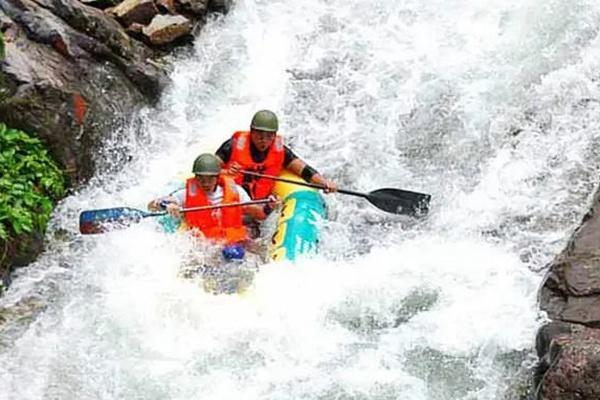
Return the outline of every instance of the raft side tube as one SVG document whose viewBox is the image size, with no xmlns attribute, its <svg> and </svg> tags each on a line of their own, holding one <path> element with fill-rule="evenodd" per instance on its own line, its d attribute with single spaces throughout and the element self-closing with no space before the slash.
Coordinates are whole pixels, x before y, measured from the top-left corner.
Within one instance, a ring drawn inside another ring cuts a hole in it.
<svg viewBox="0 0 600 400">
<path fill-rule="evenodd" d="M 285 182 L 276 182 L 274 193 L 281 199 L 283 203 L 269 249 L 269 257 L 273 260 L 277 261 L 286 259 L 292 261 L 302 254 L 313 254 L 318 251 L 319 233 L 318 222 L 319 218 L 326 218 L 326 206 L 322 196 L 318 190 Z M 284 171 L 279 177 L 295 180 L 302 182 L 300 178 L 288 171 Z"/>
</svg>

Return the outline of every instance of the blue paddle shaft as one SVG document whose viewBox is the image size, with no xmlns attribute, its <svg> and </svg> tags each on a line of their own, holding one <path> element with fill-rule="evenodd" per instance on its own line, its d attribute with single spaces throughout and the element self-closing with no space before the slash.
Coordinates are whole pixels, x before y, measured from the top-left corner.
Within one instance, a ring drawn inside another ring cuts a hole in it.
<svg viewBox="0 0 600 400">
<path fill-rule="evenodd" d="M 133 208 L 125 207 L 119 207 L 104 209 L 88 210 L 81 212 L 79 220 L 80 232 L 86 234 L 100 233 L 109 230 L 109 226 L 114 227 L 124 227 L 140 221 L 144 218 L 150 217 L 163 216 L 167 214 L 167 211 L 149 212 Z M 241 202 L 197 207 L 185 208 L 180 210 L 181 213 L 200 211 L 211 209 L 244 206 L 258 204 L 264 204 L 272 201 L 268 199 L 246 202 Z"/>
</svg>

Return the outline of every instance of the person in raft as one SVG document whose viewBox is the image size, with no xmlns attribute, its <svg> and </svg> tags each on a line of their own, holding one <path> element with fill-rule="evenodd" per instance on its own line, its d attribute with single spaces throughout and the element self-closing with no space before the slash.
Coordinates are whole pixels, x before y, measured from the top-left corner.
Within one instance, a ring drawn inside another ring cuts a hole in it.
<svg viewBox="0 0 600 400">
<path fill-rule="evenodd" d="M 221 173 L 221 162 L 214 154 L 206 153 L 200 155 L 194 160 L 192 171 L 195 176 L 187 179 L 184 189 L 175 192 L 168 196 L 152 200 L 148 205 L 149 211 L 158 211 L 165 208 L 172 217 L 182 217 L 180 209 L 203 206 L 252 201 L 247 192 L 230 177 Z M 265 205 L 249 205 L 237 207 L 220 208 L 202 211 L 183 213 L 183 219 L 189 228 L 209 240 L 226 244 L 222 252 L 225 259 L 242 259 L 245 253 L 243 243 L 249 239 L 247 230 L 243 223 L 243 216 L 247 215 L 255 220 L 261 220 L 267 217 L 266 207 L 269 212 L 276 203 L 275 198 L 273 202 Z"/>
<path fill-rule="evenodd" d="M 270 196 L 274 187 L 275 181 L 245 174 L 241 171 L 246 171 L 275 176 L 279 175 L 284 168 L 299 176 L 306 181 L 324 186 L 326 192 L 333 192 L 337 190 L 336 183 L 325 178 L 296 155 L 289 147 L 284 144 L 283 136 L 278 133 L 278 118 L 272 111 L 262 110 L 255 113 L 251 121 L 250 131 L 236 131 L 229 140 L 224 142 L 216 152 L 216 156 L 224 163 L 223 168 L 235 177 L 235 182 L 247 190 L 252 199 L 262 199 Z M 271 211 L 267 206 L 267 214 Z"/>
</svg>

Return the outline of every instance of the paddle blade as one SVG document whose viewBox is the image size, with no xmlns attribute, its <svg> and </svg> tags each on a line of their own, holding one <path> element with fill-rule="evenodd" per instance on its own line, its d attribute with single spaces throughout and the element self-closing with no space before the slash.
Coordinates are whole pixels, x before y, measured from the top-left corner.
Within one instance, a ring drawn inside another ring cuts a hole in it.
<svg viewBox="0 0 600 400">
<path fill-rule="evenodd" d="M 119 229 L 138 222 L 143 218 L 151 214 L 138 209 L 123 207 L 118 208 L 88 210 L 81 212 L 79 220 L 79 229 L 82 234 L 94 234 L 106 232 L 115 229 Z"/>
<path fill-rule="evenodd" d="M 429 204 L 431 196 L 427 194 L 420 193 L 390 188 L 384 188 L 370 192 L 366 197 L 370 203 L 382 210 L 396 214 L 408 215 L 414 217 L 421 217 L 426 215 L 429 209 Z"/>
</svg>

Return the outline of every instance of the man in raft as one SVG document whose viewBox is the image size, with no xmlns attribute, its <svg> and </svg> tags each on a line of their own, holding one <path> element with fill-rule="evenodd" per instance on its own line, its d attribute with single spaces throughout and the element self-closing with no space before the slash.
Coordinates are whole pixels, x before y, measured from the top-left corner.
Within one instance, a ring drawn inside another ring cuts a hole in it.
<svg viewBox="0 0 600 400">
<path fill-rule="evenodd" d="M 216 154 L 224 164 L 224 168 L 235 177 L 235 181 L 248 191 L 252 199 L 261 199 L 266 198 L 271 194 L 274 187 L 275 181 L 245 174 L 241 171 L 246 171 L 275 176 L 279 175 L 283 169 L 287 169 L 307 182 L 318 184 L 324 186 L 326 192 L 333 192 L 337 190 L 336 184 L 324 177 L 298 157 L 289 147 L 284 144 L 283 136 L 278 134 L 278 118 L 272 111 L 262 110 L 255 113 L 250 124 L 250 131 L 239 131 L 234 133 L 232 137 L 221 145 Z M 267 214 L 271 210 L 267 207 Z"/>
<path fill-rule="evenodd" d="M 249 205 L 237 207 L 230 207 L 183 213 L 183 218 L 180 208 L 186 208 L 233 203 L 247 202 L 251 200 L 245 190 L 230 177 L 221 173 L 221 162 L 214 154 L 204 153 L 195 159 L 192 170 L 194 177 L 187 179 L 184 189 L 174 192 L 169 196 L 152 200 L 148 205 L 148 209 L 152 211 L 158 211 L 165 208 L 172 217 L 182 217 L 186 224 L 194 233 L 211 241 L 224 243 L 223 256 L 227 259 L 241 259 L 244 255 L 244 249 L 242 245 L 248 238 L 248 232 L 243 223 L 244 214 L 256 220 L 261 220 L 266 218 L 265 206 L 270 211 L 275 202 L 265 205 Z"/>
</svg>

